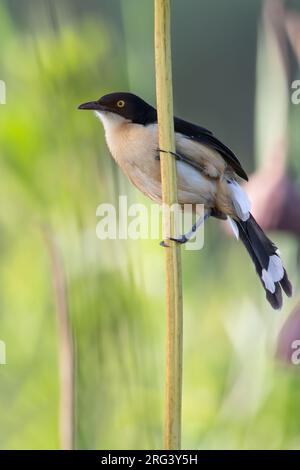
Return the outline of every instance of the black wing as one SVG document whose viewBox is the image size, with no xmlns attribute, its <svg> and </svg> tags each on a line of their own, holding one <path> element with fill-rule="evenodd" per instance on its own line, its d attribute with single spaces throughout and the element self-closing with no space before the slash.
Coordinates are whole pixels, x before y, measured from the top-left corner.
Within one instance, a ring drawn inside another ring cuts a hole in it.
<svg viewBox="0 0 300 470">
<path fill-rule="evenodd" d="M 214 136 L 212 132 L 205 128 L 196 125 L 175 117 L 174 120 L 174 126 L 175 132 L 181 133 L 188 137 L 197 141 L 200 143 L 208 146 L 219 152 L 227 163 L 231 166 L 238 176 L 248 181 L 248 177 L 241 164 L 235 154 L 226 146 Z"/>
</svg>

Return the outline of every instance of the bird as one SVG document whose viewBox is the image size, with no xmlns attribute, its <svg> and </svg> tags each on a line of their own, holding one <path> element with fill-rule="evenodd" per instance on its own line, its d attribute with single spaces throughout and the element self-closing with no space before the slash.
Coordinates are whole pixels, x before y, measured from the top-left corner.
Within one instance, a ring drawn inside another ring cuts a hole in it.
<svg viewBox="0 0 300 470">
<path fill-rule="evenodd" d="M 160 167 L 160 152 L 166 152 L 176 159 L 178 198 L 179 204 L 204 204 L 204 218 L 199 218 L 190 232 L 175 240 L 180 243 L 186 243 L 192 234 L 204 220 L 210 216 L 219 219 L 228 220 L 236 237 L 241 240 L 253 262 L 269 303 L 275 309 L 281 309 L 283 303 L 282 289 L 289 298 L 292 294 L 292 286 L 282 262 L 279 250 L 267 236 L 251 214 L 251 205 L 248 197 L 241 184 L 243 179 L 248 181 L 248 176 L 234 152 L 220 141 L 210 130 L 174 116 L 175 153 L 159 148 L 158 133 L 157 110 L 141 98 L 130 92 L 114 92 L 104 95 L 99 99 L 81 104 L 77 109 L 84 110 L 93 110 L 104 126 L 106 142 L 112 156 L 128 178 L 140 191 L 158 203 L 162 203 L 162 191 Z"/>
</svg>

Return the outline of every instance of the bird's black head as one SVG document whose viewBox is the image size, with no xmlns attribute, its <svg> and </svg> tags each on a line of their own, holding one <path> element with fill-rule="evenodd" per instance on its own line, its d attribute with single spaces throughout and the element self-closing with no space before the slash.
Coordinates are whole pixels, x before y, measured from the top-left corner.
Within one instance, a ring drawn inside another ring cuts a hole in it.
<svg viewBox="0 0 300 470">
<path fill-rule="evenodd" d="M 123 92 L 117 92 L 105 95 L 98 100 L 84 103 L 79 106 L 79 109 L 92 110 L 117 114 L 130 121 L 140 124 L 147 124 L 156 121 L 156 109 L 137 96 L 131 93 Z"/>
</svg>

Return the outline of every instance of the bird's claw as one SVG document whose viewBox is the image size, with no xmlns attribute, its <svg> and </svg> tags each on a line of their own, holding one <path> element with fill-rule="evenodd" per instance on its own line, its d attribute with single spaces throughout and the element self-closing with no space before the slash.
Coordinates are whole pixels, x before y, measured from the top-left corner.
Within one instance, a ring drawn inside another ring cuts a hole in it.
<svg viewBox="0 0 300 470">
<path fill-rule="evenodd" d="M 188 242 L 190 240 L 184 235 L 179 238 L 171 237 L 170 237 L 167 239 L 173 241 L 179 244 L 184 244 Z M 169 247 L 164 240 L 160 242 L 160 246 L 165 247 Z"/>
<path fill-rule="evenodd" d="M 175 242 L 180 244 L 184 244 L 188 242 L 189 241 L 187 237 L 184 235 L 179 238 L 171 237 L 169 239 Z"/>
</svg>

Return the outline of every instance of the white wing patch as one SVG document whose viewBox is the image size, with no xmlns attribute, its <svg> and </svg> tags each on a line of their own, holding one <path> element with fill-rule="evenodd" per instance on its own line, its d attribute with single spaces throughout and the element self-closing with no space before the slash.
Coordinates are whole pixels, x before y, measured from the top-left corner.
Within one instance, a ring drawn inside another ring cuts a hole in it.
<svg viewBox="0 0 300 470">
<path fill-rule="evenodd" d="M 228 181 L 228 182 L 232 197 L 232 201 L 238 217 L 243 221 L 246 221 L 249 217 L 251 208 L 251 204 L 249 199 L 246 193 L 242 188 L 236 181 L 232 180 Z"/>
</svg>

